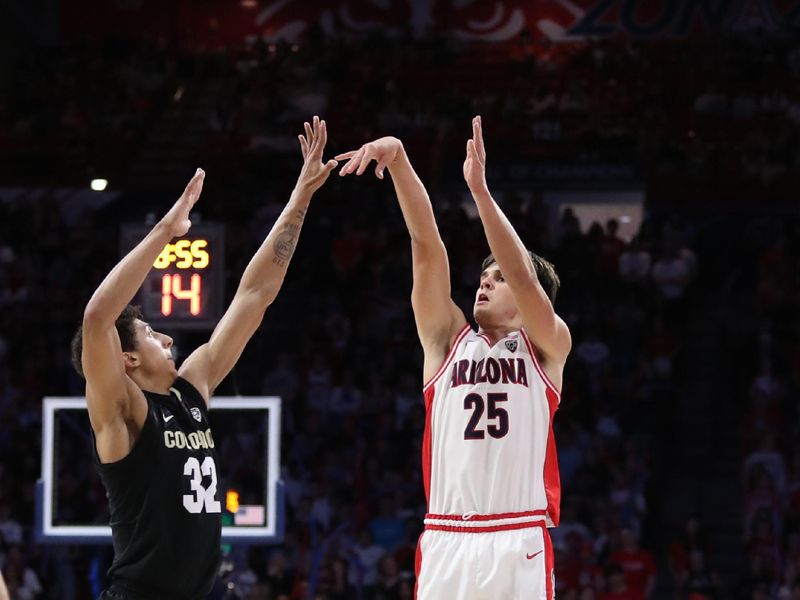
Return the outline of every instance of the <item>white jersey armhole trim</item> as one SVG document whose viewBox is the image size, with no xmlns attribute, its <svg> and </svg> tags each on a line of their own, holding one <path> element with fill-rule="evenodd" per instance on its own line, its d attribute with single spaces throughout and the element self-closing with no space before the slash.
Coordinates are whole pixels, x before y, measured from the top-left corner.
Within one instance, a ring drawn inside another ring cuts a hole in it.
<svg viewBox="0 0 800 600">
<path fill-rule="evenodd" d="M 448 354 L 440 367 L 436 373 L 423 387 L 423 393 L 427 392 L 427 389 L 436 383 L 436 382 L 446 370 L 453 358 L 459 345 L 468 332 L 472 331 L 468 322 L 464 326 L 457 336 Z"/>
<path fill-rule="evenodd" d="M 535 367 L 546 386 L 557 395 L 559 405 L 561 398 L 561 393 L 556 387 L 545 373 L 540 364 L 536 355 L 533 343 L 531 341 L 527 333 L 524 329 L 520 329 L 520 332 L 527 346 Z"/>
</svg>

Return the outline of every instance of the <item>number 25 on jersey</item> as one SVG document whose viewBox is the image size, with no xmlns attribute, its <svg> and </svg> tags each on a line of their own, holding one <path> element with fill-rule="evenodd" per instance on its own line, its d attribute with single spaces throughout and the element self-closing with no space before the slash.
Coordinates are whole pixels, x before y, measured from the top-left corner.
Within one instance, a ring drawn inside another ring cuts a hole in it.
<svg viewBox="0 0 800 600">
<path fill-rule="evenodd" d="M 509 430 L 509 416 L 507 410 L 497 405 L 501 402 L 506 402 L 508 398 L 506 393 L 488 393 L 485 398 L 488 402 L 487 421 L 497 421 L 487 424 L 486 429 L 490 436 L 496 439 L 505 437 Z M 484 397 L 476 393 L 471 393 L 464 398 L 464 409 L 473 411 L 465 430 L 464 435 L 464 440 L 482 440 L 485 436 L 485 432 L 480 426 L 485 409 Z"/>
</svg>

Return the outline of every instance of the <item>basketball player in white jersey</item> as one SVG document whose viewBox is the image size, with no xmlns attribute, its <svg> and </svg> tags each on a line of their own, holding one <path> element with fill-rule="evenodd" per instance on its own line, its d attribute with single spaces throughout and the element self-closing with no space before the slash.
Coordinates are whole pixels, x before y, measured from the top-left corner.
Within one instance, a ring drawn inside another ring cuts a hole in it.
<svg viewBox="0 0 800 600">
<path fill-rule="evenodd" d="M 552 304 L 559 282 L 551 264 L 527 251 L 514 229 L 493 199 L 485 182 L 485 153 L 479 116 L 473 120 L 473 137 L 468 141 L 463 173 L 477 207 L 492 254 L 484 263 L 475 299 L 474 316 L 479 328 L 475 332 L 451 298 L 448 257 L 436 225 L 430 200 L 398 139 L 386 136 L 335 158 L 348 160 L 339 175 L 363 174 L 372 160 L 376 161 L 375 173 L 380 179 L 388 167 L 412 242 L 413 278 L 412 303 L 419 337 L 424 350 L 424 393 L 427 415 L 423 444 L 423 470 L 428 509 L 417 553 L 417 597 L 421 600 L 463 600 L 552 599 L 554 594 L 553 553 L 546 527 L 558 525 L 560 486 L 552 421 L 559 402 L 563 368 L 572 344 L 566 323 L 556 315 Z"/>
</svg>

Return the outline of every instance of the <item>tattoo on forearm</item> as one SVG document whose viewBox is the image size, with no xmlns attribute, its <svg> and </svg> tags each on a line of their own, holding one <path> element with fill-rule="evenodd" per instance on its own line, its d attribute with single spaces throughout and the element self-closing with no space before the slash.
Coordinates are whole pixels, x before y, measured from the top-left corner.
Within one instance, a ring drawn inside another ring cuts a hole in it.
<svg viewBox="0 0 800 600">
<path fill-rule="evenodd" d="M 308 210 L 304 208 L 300 208 L 295 211 L 295 216 L 298 220 L 303 221 L 307 211 Z"/>
<path fill-rule="evenodd" d="M 299 226 L 293 223 L 289 223 L 284 226 L 283 231 L 278 235 L 273 245 L 274 254 L 273 263 L 279 266 L 285 266 L 291 258 L 295 249 L 300 230 Z"/>
</svg>

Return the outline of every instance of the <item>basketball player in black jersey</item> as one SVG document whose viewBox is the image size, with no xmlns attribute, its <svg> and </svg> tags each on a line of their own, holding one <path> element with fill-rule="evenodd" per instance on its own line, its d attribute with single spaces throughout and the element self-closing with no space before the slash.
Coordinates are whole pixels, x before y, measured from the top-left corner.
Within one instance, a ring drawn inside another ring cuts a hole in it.
<svg viewBox="0 0 800 600">
<path fill-rule="evenodd" d="M 203 190 L 204 172 L 199 168 L 179 199 L 159 223 L 104 279 L 85 308 L 82 326 L 73 340 L 73 360 L 86 381 L 86 398 L 95 444 L 95 462 L 108 494 L 115 557 L 109 573 L 112 583 L 100 599 L 145 600 L 200 600 L 212 589 L 219 561 L 221 526 L 221 503 L 214 440 L 207 419 L 208 402 L 216 387 L 233 367 L 279 291 L 296 244 L 312 195 L 326 180 L 337 161 L 321 162 L 327 137 L 326 124 L 316 116 L 299 137 L 304 163 L 292 196 L 267 237 L 246 268 L 234 298 L 206 344 L 199 347 L 177 369 L 171 351 L 172 339 L 143 322 L 137 309 L 128 305 L 164 246 L 173 238 L 186 234 L 190 226 L 190 212 Z"/>
</svg>

